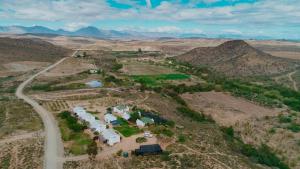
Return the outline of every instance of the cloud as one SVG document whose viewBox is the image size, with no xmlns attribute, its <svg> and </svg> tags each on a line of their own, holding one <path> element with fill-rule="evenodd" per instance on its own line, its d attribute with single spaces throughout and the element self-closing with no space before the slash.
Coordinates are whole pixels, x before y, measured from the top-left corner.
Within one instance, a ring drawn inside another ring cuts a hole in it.
<svg viewBox="0 0 300 169">
<path fill-rule="evenodd" d="M 152 8 L 152 4 L 151 0 L 145 0 L 148 8 Z"/>
<path fill-rule="evenodd" d="M 65 23 L 65 27 L 69 29 L 74 29 L 81 26 L 74 23 L 94 23 L 95 21 L 110 20 L 128 20 L 128 24 L 132 21 L 141 21 L 145 24 L 149 21 L 163 21 L 176 23 L 177 25 L 184 25 L 187 23 L 193 23 L 199 25 L 199 27 L 223 27 L 219 30 L 232 29 L 239 30 L 243 32 L 261 30 L 265 32 L 280 31 L 284 31 L 290 33 L 292 28 L 295 35 L 300 28 L 300 12 L 299 8 L 300 4 L 300 0 L 263 0 L 252 3 L 239 3 L 232 6 L 215 6 L 203 8 L 199 8 L 190 4 L 204 3 L 214 3 L 222 0 L 190 0 L 189 4 L 183 4 L 180 0 L 166 1 L 162 1 L 158 6 L 153 6 L 151 0 L 145 0 L 147 5 L 142 5 L 135 0 L 115 0 L 133 6 L 128 9 L 119 9 L 110 5 L 108 1 L 90 0 L 42 0 L 22 0 L 17 1 L 9 0 L 1 0 L 1 8 L 0 13 L 1 19 L 12 20 L 16 20 L 58 22 Z M 170 27 L 164 24 L 165 29 Z M 229 0 L 234 3 L 237 0 Z M 161 32 L 164 29 L 156 29 Z"/>
<path fill-rule="evenodd" d="M 72 31 L 78 30 L 78 29 L 89 26 L 89 24 L 88 23 L 80 22 L 73 22 L 71 23 L 67 23 L 64 27 L 65 30 Z"/>
<path fill-rule="evenodd" d="M 175 33 L 182 32 L 182 29 L 178 27 L 174 26 L 164 26 L 155 28 L 149 30 L 149 32 L 152 32 L 165 33 L 163 32 L 168 33 Z"/>
</svg>

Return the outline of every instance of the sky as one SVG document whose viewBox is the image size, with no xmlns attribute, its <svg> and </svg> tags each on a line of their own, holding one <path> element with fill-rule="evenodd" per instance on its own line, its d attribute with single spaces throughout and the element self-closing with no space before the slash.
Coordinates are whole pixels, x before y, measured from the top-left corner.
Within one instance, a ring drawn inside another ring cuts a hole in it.
<svg viewBox="0 0 300 169">
<path fill-rule="evenodd" d="M 300 39 L 300 0 L 0 0 L 0 26 L 20 25 L 21 26 L 35 26 L 33 25 L 45 26 L 54 29 L 63 29 L 73 31 L 88 26 L 94 26 L 100 29 L 112 30 L 129 31 L 171 33 L 181 33 L 213 35 L 227 34 L 260 37 L 271 37 L 275 39 Z"/>
</svg>

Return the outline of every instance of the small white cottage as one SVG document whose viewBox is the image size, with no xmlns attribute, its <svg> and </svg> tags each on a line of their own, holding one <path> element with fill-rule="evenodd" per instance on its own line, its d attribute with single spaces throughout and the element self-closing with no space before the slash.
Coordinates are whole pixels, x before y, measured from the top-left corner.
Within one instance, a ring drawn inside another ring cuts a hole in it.
<svg viewBox="0 0 300 169">
<path fill-rule="evenodd" d="M 104 115 L 104 119 L 106 123 L 111 123 L 113 121 L 117 120 L 117 117 L 112 114 L 108 113 Z"/>
<path fill-rule="evenodd" d="M 138 119 L 136 121 L 136 125 L 141 128 L 145 127 L 146 124 L 142 121 Z"/>
</svg>

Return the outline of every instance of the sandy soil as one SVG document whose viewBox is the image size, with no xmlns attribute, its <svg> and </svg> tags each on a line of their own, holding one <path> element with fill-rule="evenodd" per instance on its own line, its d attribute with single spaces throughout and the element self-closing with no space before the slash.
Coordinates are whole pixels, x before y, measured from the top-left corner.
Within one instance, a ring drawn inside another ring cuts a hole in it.
<svg viewBox="0 0 300 169">
<path fill-rule="evenodd" d="M 95 69 L 96 67 L 92 62 L 91 60 L 81 59 L 75 58 L 69 57 L 71 58 L 67 58 L 64 62 L 53 69 L 45 73 L 44 76 L 50 77 L 63 76 L 73 75 L 90 69 Z"/>
<path fill-rule="evenodd" d="M 274 116 L 279 114 L 280 110 L 271 109 L 260 106 L 248 101 L 241 98 L 237 98 L 230 95 L 219 92 L 201 92 L 203 93 L 187 94 L 183 94 L 182 96 L 193 109 L 198 111 L 202 111 L 206 114 L 212 116 L 214 120 L 215 120 L 222 125 L 229 126 L 233 125 L 236 123 L 244 121 L 251 118 L 258 118 L 266 116 Z"/>
<path fill-rule="evenodd" d="M 159 143 L 156 137 L 149 138 L 148 137 L 146 142 L 139 144 L 141 143 L 136 143 L 136 138 L 141 137 L 143 137 L 143 133 L 140 134 L 136 135 L 127 138 L 123 137 L 120 143 L 116 144 L 113 146 L 102 145 L 103 150 L 99 152 L 96 158 L 99 159 L 106 159 L 111 157 L 116 154 L 119 150 L 121 150 L 129 152 L 132 150 L 139 148 L 140 145 L 155 144 Z M 67 157 L 66 156 L 65 161 L 75 161 L 88 159 L 88 155 L 80 155 L 82 156 Z"/>
<path fill-rule="evenodd" d="M 282 57 L 292 59 L 298 59 L 299 61 L 300 57 L 300 52 L 294 52 L 278 51 L 264 51 L 274 56 Z"/>
<path fill-rule="evenodd" d="M 46 62 L 39 62 L 25 61 L 22 61 L 18 62 L 13 62 L 2 65 L 6 68 L 6 70 L 14 72 L 24 72 L 36 69 L 39 69 L 44 67 L 48 65 L 50 63 Z"/>
</svg>

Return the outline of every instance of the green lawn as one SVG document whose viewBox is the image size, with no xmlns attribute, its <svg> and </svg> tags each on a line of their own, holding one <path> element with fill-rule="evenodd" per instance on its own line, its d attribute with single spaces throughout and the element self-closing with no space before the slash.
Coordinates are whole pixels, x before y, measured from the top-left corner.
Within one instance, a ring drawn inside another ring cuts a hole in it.
<svg viewBox="0 0 300 169">
<path fill-rule="evenodd" d="M 190 75 L 182 74 L 161 74 L 159 75 L 135 75 L 131 76 L 135 81 L 148 86 L 156 86 L 160 83 L 166 80 L 180 80 L 189 79 L 190 77 Z"/>
<path fill-rule="evenodd" d="M 65 148 L 67 149 L 74 155 L 81 155 L 86 154 L 86 151 L 89 144 L 91 144 L 92 140 L 90 136 L 87 134 L 82 131 L 84 130 L 75 130 L 71 128 L 70 127 L 67 121 L 68 120 L 61 118 L 58 114 L 58 118 L 57 119 L 59 123 L 59 127 L 61 132 L 62 138 L 65 141 L 69 143 L 67 147 Z M 72 124 L 74 124 L 73 122 Z"/>
<path fill-rule="evenodd" d="M 72 141 L 73 141 L 70 147 L 70 152 L 75 155 L 79 155 L 86 154 L 86 152 L 88 145 L 92 143 L 92 141 L 89 135 L 88 135 L 84 133 L 76 133 L 73 137 Z"/>
<path fill-rule="evenodd" d="M 140 130 L 139 128 L 130 126 L 128 122 L 125 120 L 121 118 L 118 118 L 118 119 L 120 122 L 120 126 L 116 127 L 114 127 L 114 129 L 121 133 L 124 137 L 129 137 L 133 135 L 137 134 L 141 131 Z"/>
<path fill-rule="evenodd" d="M 136 127 L 132 127 L 127 125 L 122 125 L 124 126 L 114 127 L 114 129 L 121 133 L 124 137 L 129 137 L 133 135 L 138 134 L 140 131 L 140 129 Z"/>
</svg>

